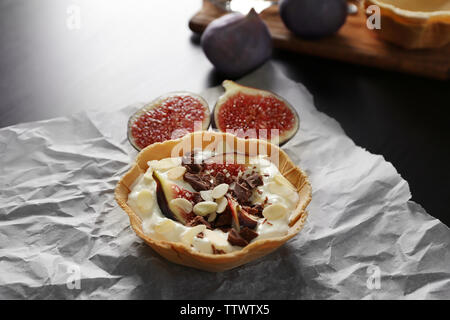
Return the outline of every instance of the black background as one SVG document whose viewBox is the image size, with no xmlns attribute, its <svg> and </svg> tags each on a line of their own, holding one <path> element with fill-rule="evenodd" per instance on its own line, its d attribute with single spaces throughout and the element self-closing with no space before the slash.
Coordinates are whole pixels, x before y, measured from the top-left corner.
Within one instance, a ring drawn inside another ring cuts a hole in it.
<svg viewBox="0 0 450 320">
<path fill-rule="evenodd" d="M 201 6 L 201 0 L 170 1 L 164 0 L 143 1 L 139 0 L 0 0 L 0 127 L 65 115 L 83 110 L 114 110 L 136 102 L 148 101 L 163 93 L 176 90 L 199 92 L 208 87 L 220 84 L 223 78 L 213 70 L 198 44 L 198 37 L 187 28 L 188 20 Z M 376 154 L 381 154 L 396 167 L 400 174 L 408 181 L 415 201 L 421 205 L 431 214 L 450 226 L 450 212 L 448 201 L 450 194 L 450 176 L 448 172 L 450 161 L 450 128 L 449 124 L 450 82 L 434 80 L 357 66 L 284 52 L 276 51 L 272 61 L 291 78 L 304 84 L 314 96 L 317 108 L 337 120 L 355 143 Z M 81 29 L 71 30 L 67 27 L 68 9 L 72 4 L 81 10 Z"/>
</svg>

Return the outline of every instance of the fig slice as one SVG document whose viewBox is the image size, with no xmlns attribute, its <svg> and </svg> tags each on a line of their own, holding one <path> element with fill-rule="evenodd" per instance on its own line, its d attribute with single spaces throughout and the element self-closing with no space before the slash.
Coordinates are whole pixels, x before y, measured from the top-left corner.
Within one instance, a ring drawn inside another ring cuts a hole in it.
<svg viewBox="0 0 450 320">
<path fill-rule="evenodd" d="M 172 139 L 180 138 L 185 135 L 194 131 L 207 130 L 210 123 L 210 112 L 208 104 L 201 96 L 188 92 L 172 92 L 157 98 L 134 113 L 130 118 L 128 122 L 128 129 L 127 133 L 128 139 L 132 146 L 139 151 L 147 146 L 157 142 L 161 142 Z"/>
<path fill-rule="evenodd" d="M 229 80 L 225 80 L 222 84 L 225 89 L 225 93 L 218 99 L 214 108 L 213 126 L 220 131 L 232 133 L 241 138 L 257 138 L 271 141 L 273 143 L 283 144 L 293 137 L 298 130 L 299 126 L 299 118 L 295 110 L 290 103 L 281 97 L 269 91 L 254 88 L 241 85 Z"/>
<path fill-rule="evenodd" d="M 176 199 L 182 199 L 188 201 L 183 195 L 190 196 L 191 194 L 189 191 L 182 188 L 168 180 L 156 171 L 152 174 L 157 184 L 156 191 L 158 205 L 160 208 L 162 213 L 168 218 L 179 222 L 186 226 L 188 220 L 196 216 L 192 212 L 192 205 L 190 206 L 181 205 L 177 203 Z"/>
<path fill-rule="evenodd" d="M 228 202 L 228 205 L 230 209 L 232 218 L 232 227 L 239 232 L 240 230 L 240 225 L 238 213 L 238 204 L 235 200 L 231 198 L 227 198 Z"/>
</svg>

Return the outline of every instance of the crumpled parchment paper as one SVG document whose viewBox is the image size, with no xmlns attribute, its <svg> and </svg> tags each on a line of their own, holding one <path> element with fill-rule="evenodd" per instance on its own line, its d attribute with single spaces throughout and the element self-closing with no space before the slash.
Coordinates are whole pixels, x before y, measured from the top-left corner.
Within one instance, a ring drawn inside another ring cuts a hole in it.
<svg viewBox="0 0 450 320">
<path fill-rule="evenodd" d="M 113 191 L 118 180 L 128 169 L 136 154 L 126 139 L 126 120 L 140 105 L 130 106 L 119 111 L 106 113 L 83 113 L 61 118 L 17 125 L 0 129 L 0 298 L 39 299 L 73 298 L 110 299 L 128 298 L 231 299 L 390 299 L 431 299 L 450 298 L 450 229 L 409 200 L 411 196 L 408 184 L 382 156 L 374 155 L 355 145 L 345 134 L 337 122 L 314 108 L 312 97 L 303 86 L 288 79 L 269 63 L 238 82 L 244 84 L 272 90 L 290 101 L 298 111 L 301 120 L 299 133 L 283 148 L 309 176 L 313 189 L 313 199 L 308 208 L 309 214 L 307 224 L 300 234 L 269 256 L 233 270 L 221 273 L 209 273 L 172 264 L 159 256 L 140 240 L 130 228 L 127 215 L 118 207 L 113 198 Z M 203 94 L 212 105 L 223 90 L 219 87 L 210 89 Z"/>
</svg>

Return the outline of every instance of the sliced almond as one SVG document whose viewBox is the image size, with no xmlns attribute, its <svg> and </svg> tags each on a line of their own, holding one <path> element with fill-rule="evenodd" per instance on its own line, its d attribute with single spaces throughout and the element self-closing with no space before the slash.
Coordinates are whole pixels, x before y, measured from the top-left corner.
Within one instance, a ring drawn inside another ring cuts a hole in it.
<svg viewBox="0 0 450 320">
<path fill-rule="evenodd" d="M 205 216 L 216 211 L 218 204 L 212 201 L 204 201 L 196 204 L 193 208 L 194 213 L 200 216 Z"/>
<path fill-rule="evenodd" d="M 155 224 L 153 228 L 155 231 L 156 232 L 160 234 L 166 234 L 174 230 L 175 228 L 175 222 L 169 219 L 164 219 L 157 224 Z"/>
<path fill-rule="evenodd" d="M 202 190 L 204 191 L 200 191 L 201 198 L 206 201 L 213 201 L 212 192 L 212 190 Z"/>
<path fill-rule="evenodd" d="M 286 179 L 283 175 L 279 174 L 278 174 L 274 176 L 274 181 L 279 184 L 282 185 L 289 187 L 291 190 L 295 191 L 296 189 L 289 180 Z"/>
<path fill-rule="evenodd" d="M 194 227 L 192 227 L 187 230 L 180 236 L 181 240 L 181 242 L 188 246 L 189 246 L 192 244 L 194 237 L 195 237 L 201 232 L 205 231 L 206 227 L 206 226 L 202 224 L 203 225 L 198 225 Z"/>
<path fill-rule="evenodd" d="M 177 180 L 181 179 L 186 171 L 186 168 L 181 166 L 176 166 L 178 167 L 171 168 L 167 173 L 167 177 L 172 180 Z"/>
<path fill-rule="evenodd" d="M 223 198 L 216 199 L 216 203 L 218 204 L 216 211 L 219 214 L 224 212 L 227 206 L 228 202 L 226 198 L 225 197 L 221 197 Z"/>
<path fill-rule="evenodd" d="M 217 216 L 216 212 L 212 212 L 214 213 L 209 214 L 207 221 L 208 219 L 208 222 L 211 222 L 215 220 Z"/>
<path fill-rule="evenodd" d="M 151 191 L 147 189 L 143 189 L 138 193 L 136 202 L 139 209 L 143 212 L 148 212 L 152 210 L 154 205 L 154 201 L 152 192 Z"/>
<path fill-rule="evenodd" d="M 220 184 L 217 186 L 212 190 L 212 196 L 214 199 L 218 199 L 223 197 L 228 191 L 229 187 L 229 185 L 225 183 L 221 184 Z"/>
<path fill-rule="evenodd" d="M 187 213 L 188 213 L 192 212 L 193 208 L 193 206 L 191 202 L 184 198 L 174 198 L 176 199 L 172 199 L 169 204 L 169 207 L 174 206 L 181 209 L 182 210 Z"/>
<path fill-rule="evenodd" d="M 292 196 L 293 192 L 293 190 L 287 186 L 286 185 L 282 185 L 278 183 L 274 182 L 270 182 L 269 184 L 268 182 L 268 188 L 270 192 L 281 196 L 284 197 L 288 197 Z"/>
<path fill-rule="evenodd" d="M 285 217 L 288 212 L 288 208 L 282 204 L 280 203 L 276 203 L 271 205 L 270 205 L 265 208 L 264 209 L 262 213 L 265 218 L 269 220 L 277 220 Z"/>
</svg>

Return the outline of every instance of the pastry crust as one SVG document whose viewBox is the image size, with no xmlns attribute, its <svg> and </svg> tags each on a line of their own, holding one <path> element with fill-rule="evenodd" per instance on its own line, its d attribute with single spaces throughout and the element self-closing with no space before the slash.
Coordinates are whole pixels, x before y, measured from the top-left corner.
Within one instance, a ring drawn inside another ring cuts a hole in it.
<svg viewBox="0 0 450 320">
<path fill-rule="evenodd" d="M 433 2 L 411 0 L 408 2 L 397 0 L 365 0 L 365 8 L 371 5 L 376 5 L 380 7 L 381 21 L 381 29 L 375 30 L 383 40 L 391 42 L 408 49 L 435 48 L 442 47 L 450 43 L 450 15 L 449 4 L 443 7 L 433 7 Z"/>
<path fill-rule="evenodd" d="M 215 272 L 228 270 L 239 266 L 266 255 L 273 251 L 293 237 L 303 228 L 307 215 L 306 207 L 311 200 L 311 186 L 306 175 L 288 158 L 287 154 L 276 146 L 266 141 L 253 139 L 244 140 L 227 133 L 201 131 L 189 134 L 180 139 L 156 143 L 145 148 L 139 153 L 133 166 L 122 178 L 118 183 L 115 190 L 115 198 L 120 207 L 128 214 L 132 228 L 143 240 L 162 256 L 175 263 L 208 271 Z M 240 143 L 245 146 L 245 153 L 251 155 L 257 155 L 252 153 L 252 145 L 258 145 L 256 152 L 266 149 L 269 156 L 274 152 L 279 152 L 279 170 L 296 188 L 299 195 L 299 201 L 296 208 L 291 216 L 288 232 L 285 236 L 255 241 L 238 251 L 224 254 L 211 254 L 195 251 L 180 242 L 173 242 L 153 239 L 143 232 L 141 218 L 127 205 L 128 195 L 135 180 L 148 169 L 147 161 L 158 160 L 165 158 L 172 157 L 174 148 L 179 148 L 180 143 L 189 148 L 182 151 L 186 152 L 194 149 L 194 141 L 201 141 L 202 150 L 217 142 L 225 141 L 234 143 L 235 148 Z"/>
</svg>

